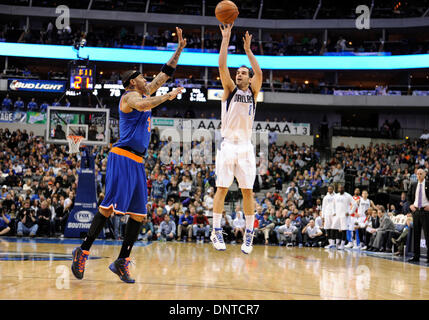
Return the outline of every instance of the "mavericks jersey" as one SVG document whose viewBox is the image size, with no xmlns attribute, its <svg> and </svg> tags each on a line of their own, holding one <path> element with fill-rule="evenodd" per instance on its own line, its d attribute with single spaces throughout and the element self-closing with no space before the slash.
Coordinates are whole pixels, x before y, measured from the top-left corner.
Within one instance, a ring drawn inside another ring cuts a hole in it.
<svg viewBox="0 0 429 320">
<path fill-rule="evenodd" d="M 133 109 L 131 113 L 126 113 L 122 112 L 120 108 L 122 100 L 123 96 L 129 92 L 128 90 L 121 98 L 119 105 L 119 133 L 120 137 L 117 143 L 112 146 L 117 147 L 128 147 L 140 153 L 145 154 L 149 145 L 150 141 L 151 133 L 151 111 L 141 112 L 137 110 Z"/>
<path fill-rule="evenodd" d="M 250 86 L 246 91 L 240 90 L 237 86 L 232 92 L 226 101 L 222 101 L 221 120 L 221 135 L 225 140 L 235 142 L 242 142 L 251 141 L 252 131 L 255 113 L 256 109 L 256 105 L 253 92 Z"/>
<path fill-rule="evenodd" d="M 366 200 L 362 198 L 360 198 L 360 201 L 358 209 L 358 213 L 359 217 L 365 217 L 365 213 L 370 207 L 370 200 L 368 197 Z"/>
</svg>

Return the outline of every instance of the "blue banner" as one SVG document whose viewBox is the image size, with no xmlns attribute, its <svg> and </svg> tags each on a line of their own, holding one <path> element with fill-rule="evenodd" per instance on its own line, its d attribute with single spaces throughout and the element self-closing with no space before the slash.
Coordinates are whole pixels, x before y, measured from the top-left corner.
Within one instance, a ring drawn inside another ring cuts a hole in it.
<svg viewBox="0 0 429 320">
<path fill-rule="evenodd" d="M 8 86 L 9 90 L 16 91 L 27 91 L 48 92 L 57 93 L 66 91 L 66 81 L 42 80 L 17 79 L 8 79 Z"/>
<path fill-rule="evenodd" d="M 269 69 L 278 70 L 282 69 L 297 70 L 385 70 L 429 68 L 429 54 L 415 54 L 411 55 L 375 56 L 260 56 L 256 57 L 262 69 Z M 129 63 L 140 63 L 163 64 L 171 58 L 171 51 L 161 51 L 111 48 L 91 47 L 84 47 L 79 50 L 80 57 L 89 59 L 93 61 L 105 61 Z M 0 43 L 0 55 L 6 56 L 27 57 L 50 59 L 77 59 L 77 53 L 72 46 L 48 45 L 20 43 Z M 218 67 L 219 53 L 182 52 L 178 65 L 199 66 Z M 228 58 L 228 67 L 237 68 L 248 61 L 247 56 L 242 54 L 230 54 Z"/>
<path fill-rule="evenodd" d="M 25 112 L 17 112 L 1 111 L 0 114 L 0 122 L 26 122 L 27 117 L 27 113 Z"/>
<path fill-rule="evenodd" d="M 89 166 L 81 170 L 79 173 L 78 183 L 75 202 L 73 209 L 68 218 L 64 234 L 65 237 L 70 238 L 83 238 L 87 233 L 93 219 L 98 210 L 96 194 L 96 186 L 94 168 L 94 157 L 89 157 Z M 104 239 L 104 232 L 102 231 L 99 237 Z M 83 166 L 85 158 L 83 156 L 81 160 Z"/>
</svg>

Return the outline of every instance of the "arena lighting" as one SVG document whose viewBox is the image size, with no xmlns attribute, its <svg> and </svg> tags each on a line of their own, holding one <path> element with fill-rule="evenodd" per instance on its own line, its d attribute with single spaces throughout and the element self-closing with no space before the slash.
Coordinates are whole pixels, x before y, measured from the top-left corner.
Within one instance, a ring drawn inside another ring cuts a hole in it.
<svg viewBox="0 0 429 320">
<path fill-rule="evenodd" d="M 256 56 L 262 69 L 293 70 L 383 70 L 429 68 L 429 54 L 413 55 L 377 56 Z M 105 61 L 129 63 L 139 63 L 162 64 L 170 59 L 172 52 L 166 51 L 88 47 L 82 47 L 80 51 L 80 55 L 88 58 L 92 61 Z M 72 46 L 49 45 L 0 42 L 0 55 L 7 56 L 73 60 L 77 58 Z M 179 65 L 192 66 L 218 67 L 218 53 L 205 53 L 183 52 L 179 61 Z M 228 67 L 237 68 L 247 61 L 247 56 L 238 54 L 228 55 Z"/>
</svg>

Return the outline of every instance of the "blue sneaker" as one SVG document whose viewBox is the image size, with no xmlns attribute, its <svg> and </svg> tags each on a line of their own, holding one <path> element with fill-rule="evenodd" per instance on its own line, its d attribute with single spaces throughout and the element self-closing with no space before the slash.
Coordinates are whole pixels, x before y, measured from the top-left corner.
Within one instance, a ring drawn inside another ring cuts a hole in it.
<svg viewBox="0 0 429 320">
<path fill-rule="evenodd" d="M 89 251 L 83 250 L 79 247 L 76 247 L 72 252 L 73 259 L 72 263 L 71 268 L 73 274 L 77 279 L 82 280 L 84 275 L 85 266 L 86 260 L 87 260 L 89 255 Z"/>
<path fill-rule="evenodd" d="M 253 248 L 253 244 L 254 230 L 252 230 L 246 229 L 244 237 L 244 241 L 241 247 L 241 251 L 246 254 L 250 254 L 252 252 Z"/>
<path fill-rule="evenodd" d="M 215 249 L 220 251 L 224 251 L 226 250 L 226 246 L 224 241 L 223 236 L 222 228 L 214 228 L 211 234 L 210 239 Z"/>
<path fill-rule="evenodd" d="M 115 260 L 111 265 L 110 263 L 109 269 L 114 273 L 118 275 L 121 280 L 127 283 L 135 283 L 135 280 L 130 277 L 129 268 L 128 268 L 131 261 L 130 258 L 122 258 Z"/>
</svg>

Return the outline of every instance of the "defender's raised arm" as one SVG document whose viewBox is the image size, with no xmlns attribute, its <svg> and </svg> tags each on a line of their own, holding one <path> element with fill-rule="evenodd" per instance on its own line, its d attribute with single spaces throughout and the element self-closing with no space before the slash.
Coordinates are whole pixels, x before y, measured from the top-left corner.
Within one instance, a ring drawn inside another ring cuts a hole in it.
<svg viewBox="0 0 429 320">
<path fill-rule="evenodd" d="M 148 84 L 148 95 L 152 94 L 166 82 L 173 74 L 177 65 L 180 55 L 183 49 L 187 43 L 186 38 L 183 38 L 182 32 L 181 28 L 176 27 L 176 29 L 178 40 L 178 46 L 175 52 L 168 62 L 163 66 L 160 73 L 155 77 L 153 81 Z"/>
<path fill-rule="evenodd" d="M 183 89 L 182 87 L 179 87 L 170 92 L 160 96 L 146 98 L 142 98 L 138 93 L 131 93 L 124 97 L 127 107 L 141 111 L 148 111 L 166 101 L 175 99 L 176 97 Z"/>
</svg>

